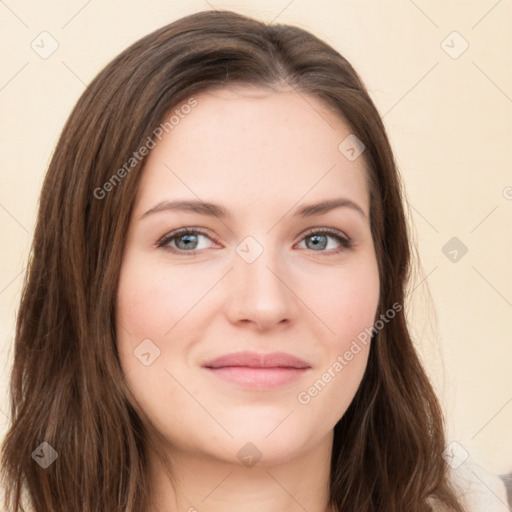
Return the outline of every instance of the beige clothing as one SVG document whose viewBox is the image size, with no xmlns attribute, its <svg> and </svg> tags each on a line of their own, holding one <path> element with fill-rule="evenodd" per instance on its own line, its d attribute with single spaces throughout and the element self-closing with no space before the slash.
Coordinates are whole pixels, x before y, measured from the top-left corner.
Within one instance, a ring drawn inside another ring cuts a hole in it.
<svg viewBox="0 0 512 512">
<path fill-rule="evenodd" d="M 488 472 L 475 463 L 473 463 L 468 460 L 456 469 L 451 469 L 452 480 L 455 486 L 458 490 L 458 495 L 462 497 L 463 506 L 467 512 L 512 512 L 512 474 L 507 476 L 499 476 Z"/>
</svg>

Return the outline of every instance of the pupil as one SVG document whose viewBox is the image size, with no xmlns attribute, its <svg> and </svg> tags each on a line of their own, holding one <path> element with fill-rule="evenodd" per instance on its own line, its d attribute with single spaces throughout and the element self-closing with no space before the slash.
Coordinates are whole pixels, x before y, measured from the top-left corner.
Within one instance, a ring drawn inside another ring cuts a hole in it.
<svg viewBox="0 0 512 512">
<path fill-rule="evenodd" d="M 189 248 L 191 243 L 193 246 L 195 241 L 197 244 L 197 240 L 193 238 L 197 238 L 197 235 L 191 234 L 188 235 L 181 235 L 183 236 L 179 237 L 178 242 L 181 242 L 181 240 L 185 240 L 184 246 L 178 248 Z"/>
<path fill-rule="evenodd" d="M 315 240 L 317 241 L 313 242 L 313 247 L 321 247 L 323 250 L 326 246 L 326 236 L 324 235 L 312 235 L 308 238 L 310 238 L 310 240 Z M 324 243 L 318 242 L 319 237 L 324 239 Z"/>
</svg>

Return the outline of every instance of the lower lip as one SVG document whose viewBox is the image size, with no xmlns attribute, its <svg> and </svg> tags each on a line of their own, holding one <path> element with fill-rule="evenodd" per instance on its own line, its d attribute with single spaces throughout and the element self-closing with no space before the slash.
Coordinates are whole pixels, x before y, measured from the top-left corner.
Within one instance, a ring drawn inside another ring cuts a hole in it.
<svg viewBox="0 0 512 512">
<path fill-rule="evenodd" d="M 286 368 L 282 367 L 266 368 L 242 367 L 223 367 L 219 368 L 205 368 L 210 372 L 223 380 L 241 385 L 247 387 L 261 389 L 272 388 L 287 384 L 297 380 L 301 378 L 309 368 Z"/>
</svg>

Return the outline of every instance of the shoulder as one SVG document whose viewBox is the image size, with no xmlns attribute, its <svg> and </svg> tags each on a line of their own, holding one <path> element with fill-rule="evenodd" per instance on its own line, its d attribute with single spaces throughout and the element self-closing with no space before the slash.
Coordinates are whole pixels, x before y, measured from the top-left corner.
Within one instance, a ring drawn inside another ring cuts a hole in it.
<svg viewBox="0 0 512 512">
<path fill-rule="evenodd" d="M 461 499 L 465 512 L 510 512 L 512 488 L 512 474 L 505 476 L 500 476 L 489 472 L 477 464 L 468 460 L 459 467 L 450 471 L 452 483 Z"/>
<path fill-rule="evenodd" d="M 506 490 L 508 501 L 507 501 L 509 508 L 512 508 L 512 472 L 508 473 L 510 474 L 505 475 L 501 475 L 500 477 L 503 482 L 506 489 Z"/>
</svg>

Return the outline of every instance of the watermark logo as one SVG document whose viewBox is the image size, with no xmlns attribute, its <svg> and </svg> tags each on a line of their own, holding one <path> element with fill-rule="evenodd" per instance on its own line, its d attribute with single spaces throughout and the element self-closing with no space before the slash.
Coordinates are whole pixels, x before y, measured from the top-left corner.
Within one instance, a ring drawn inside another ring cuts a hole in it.
<svg viewBox="0 0 512 512">
<path fill-rule="evenodd" d="M 237 456 L 239 459 L 245 466 L 250 467 L 254 466 L 262 457 L 262 453 L 252 442 L 248 442 L 237 452 Z"/>
<path fill-rule="evenodd" d="M 237 247 L 236 250 L 237 254 L 245 261 L 250 264 L 254 262 L 263 252 L 263 247 L 259 244 L 255 238 L 251 236 L 247 236 Z"/>
<path fill-rule="evenodd" d="M 146 338 L 137 346 L 133 352 L 136 358 L 145 366 L 149 366 L 159 357 L 161 352 L 158 346 L 150 339 Z"/>
<path fill-rule="evenodd" d="M 354 134 L 350 134 L 339 144 L 338 149 L 349 161 L 354 161 L 365 151 L 365 146 L 363 142 Z"/>
<path fill-rule="evenodd" d="M 38 54 L 40 58 L 44 59 L 48 59 L 58 48 L 59 44 L 55 38 L 51 34 L 46 31 L 43 31 L 32 41 L 30 46 L 34 52 Z"/>
<path fill-rule="evenodd" d="M 42 442 L 32 453 L 32 458 L 44 469 L 48 468 L 57 458 L 58 454 L 50 444 L 46 442 Z"/>
<path fill-rule="evenodd" d="M 465 38 L 457 31 L 452 31 L 441 43 L 441 48 L 453 59 L 457 59 L 469 48 L 469 44 Z"/>
<path fill-rule="evenodd" d="M 469 454 L 465 448 L 459 443 L 454 441 L 448 445 L 442 453 L 442 457 L 449 466 L 454 469 L 458 468 L 469 458 Z"/>
<path fill-rule="evenodd" d="M 468 251 L 467 246 L 457 237 L 452 237 L 442 248 L 442 252 L 448 259 L 454 263 L 456 263 L 461 260 Z"/>
</svg>

